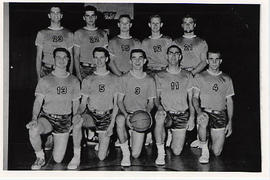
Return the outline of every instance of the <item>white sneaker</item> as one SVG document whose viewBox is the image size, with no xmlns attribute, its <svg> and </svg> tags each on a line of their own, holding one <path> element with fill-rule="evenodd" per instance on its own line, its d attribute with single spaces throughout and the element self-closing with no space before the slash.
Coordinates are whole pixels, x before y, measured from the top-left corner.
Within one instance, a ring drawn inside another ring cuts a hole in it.
<svg viewBox="0 0 270 180">
<path fill-rule="evenodd" d="M 127 140 L 124 144 L 120 144 L 120 149 L 121 147 L 123 157 L 122 158 L 121 162 L 121 166 L 131 166 L 130 155 L 129 147 L 128 144 Z"/>
<path fill-rule="evenodd" d="M 203 146 L 202 149 L 202 154 L 200 158 L 199 157 L 199 162 L 203 164 L 205 164 L 209 162 L 209 151 L 207 145 L 207 144 Z"/>
<path fill-rule="evenodd" d="M 80 157 L 75 155 L 75 157 L 74 155 L 71 161 L 70 161 L 67 167 L 69 169 L 77 169 L 80 164 Z"/>
<path fill-rule="evenodd" d="M 172 133 L 170 129 L 168 129 L 168 135 L 166 143 L 166 147 L 170 147 L 172 139 Z"/>
<path fill-rule="evenodd" d="M 165 165 L 165 153 L 164 144 L 157 144 L 158 155 L 156 160 L 155 161 L 156 164 L 159 165 Z"/>
<path fill-rule="evenodd" d="M 153 140 L 152 142 L 152 134 L 151 133 L 147 133 L 146 138 L 145 145 L 147 146 L 151 144 L 152 144 Z"/>
<path fill-rule="evenodd" d="M 195 148 L 201 148 L 201 144 L 200 140 L 196 139 L 198 140 L 194 140 L 190 145 L 190 147 Z"/>
<path fill-rule="evenodd" d="M 31 167 L 32 170 L 37 170 L 41 169 L 41 167 L 45 165 L 45 158 L 36 157 L 38 158 L 36 160 Z"/>
<path fill-rule="evenodd" d="M 126 156 L 128 155 L 124 156 L 124 154 L 121 162 L 121 166 L 122 166 L 126 167 L 131 166 L 130 156 Z"/>
</svg>

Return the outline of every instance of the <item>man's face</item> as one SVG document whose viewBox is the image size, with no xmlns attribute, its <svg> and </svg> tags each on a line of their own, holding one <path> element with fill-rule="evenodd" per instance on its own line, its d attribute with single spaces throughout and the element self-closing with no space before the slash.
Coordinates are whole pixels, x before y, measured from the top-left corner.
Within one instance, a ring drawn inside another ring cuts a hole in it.
<svg viewBox="0 0 270 180">
<path fill-rule="evenodd" d="M 95 52 L 94 55 L 94 63 L 95 63 L 97 67 L 102 67 L 106 66 L 106 61 L 107 63 L 108 59 L 105 55 L 104 52 Z"/>
<path fill-rule="evenodd" d="M 87 25 L 95 25 L 96 19 L 97 21 L 97 16 L 94 11 L 86 11 L 84 16 L 83 17 L 83 18 Z"/>
<path fill-rule="evenodd" d="M 66 69 L 66 68 L 68 64 L 69 59 L 66 53 L 61 51 L 57 51 L 55 55 L 55 66 L 61 69 Z"/>
<path fill-rule="evenodd" d="M 170 65 L 177 66 L 179 65 L 179 60 L 180 62 L 182 57 L 181 53 L 178 48 L 172 47 L 171 47 L 168 52 L 167 56 L 168 62 Z"/>
<path fill-rule="evenodd" d="M 130 29 L 132 25 L 132 23 L 131 23 L 129 18 L 125 17 L 123 17 L 119 20 L 118 27 L 119 27 L 121 32 L 126 32 L 130 31 Z"/>
<path fill-rule="evenodd" d="M 218 53 L 213 53 L 209 52 L 208 55 L 207 63 L 209 64 L 209 69 L 212 70 L 219 70 L 220 64 L 222 63 L 222 59 L 220 58 L 220 54 Z"/>
<path fill-rule="evenodd" d="M 48 16 L 51 21 L 51 22 L 55 22 L 56 23 L 60 22 L 63 16 L 63 13 L 62 15 L 61 11 L 59 7 L 52 7 L 49 14 L 48 15 Z"/>
<path fill-rule="evenodd" d="M 151 29 L 152 32 L 160 32 L 160 30 L 163 25 L 163 24 L 160 19 L 161 18 L 155 17 L 151 19 L 150 23 L 148 23 L 148 25 Z"/>
<path fill-rule="evenodd" d="M 184 18 L 182 23 L 182 27 L 184 31 L 184 32 L 189 33 L 194 32 L 194 30 L 196 26 L 195 22 L 194 22 L 193 18 Z"/>
<path fill-rule="evenodd" d="M 138 70 L 143 69 L 143 65 L 145 64 L 146 60 L 145 58 L 144 60 L 143 54 L 140 52 L 134 52 L 133 54 L 132 52 L 131 58 L 132 68 Z"/>
</svg>

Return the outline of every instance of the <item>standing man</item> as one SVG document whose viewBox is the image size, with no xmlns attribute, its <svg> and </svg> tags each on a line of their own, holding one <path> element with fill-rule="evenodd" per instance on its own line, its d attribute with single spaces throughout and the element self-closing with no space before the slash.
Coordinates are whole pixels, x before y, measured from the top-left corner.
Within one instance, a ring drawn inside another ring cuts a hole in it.
<svg viewBox="0 0 270 180">
<path fill-rule="evenodd" d="M 185 141 L 186 130 L 192 130 L 194 127 L 194 109 L 192 103 L 192 97 L 193 77 L 191 73 L 183 69 L 181 69 L 180 64 L 182 57 L 181 49 L 177 45 L 173 45 L 168 48 L 167 53 L 168 67 L 167 69 L 156 74 L 155 78 L 157 87 L 157 98 L 160 98 L 161 105 L 160 103 L 155 117 L 156 121 L 155 128 L 155 133 L 156 143 L 158 151 L 158 156 L 155 163 L 159 165 L 165 165 L 165 151 L 164 147 L 165 133 L 165 125 L 172 129 L 172 140 L 171 149 L 175 155 L 180 155 Z"/>
<path fill-rule="evenodd" d="M 122 76 L 122 93 L 118 97 L 118 105 L 121 112 L 116 119 L 117 128 L 117 132 L 120 143 L 120 147 L 122 151 L 123 157 L 121 162 L 121 166 L 131 166 L 130 157 L 130 152 L 128 144 L 128 140 L 127 136 L 126 125 L 131 129 L 131 136 L 132 142 L 131 147 L 132 151 L 132 155 L 134 158 L 138 158 L 141 152 L 144 140 L 145 133 L 141 133 L 133 131 L 129 121 L 132 115 L 132 113 L 138 110 L 142 110 L 149 113 L 153 107 L 153 100 L 156 96 L 156 88 L 155 84 L 154 79 L 143 71 L 143 67 L 146 62 L 146 57 L 145 52 L 141 49 L 133 49 L 130 54 L 130 61 L 132 68 L 128 73 Z"/>
<path fill-rule="evenodd" d="M 183 55 L 183 59 L 181 63 L 182 68 L 187 70 L 191 72 L 194 75 L 202 71 L 205 67 L 207 63 L 206 62 L 206 54 L 208 50 L 208 46 L 206 42 L 206 41 L 195 35 L 194 31 L 196 27 L 196 19 L 189 15 L 187 15 L 182 18 L 182 23 L 181 25 L 184 31 L 184 32 L 183 36 L 175 40 L 174 43 L 180 47 L 182 51 Z"/>
<path fill-rule="evenodd" d="M 98 29 L 96 26 L 97 14 L 97 9 L 94 7 L 89 5 L 84 7 L 84 11 L 83 20 L 85 21 L 86 25 L 86 26 L 76 31 L 74 35 L 74 56 L 76 73 L 81 82 L 87 76 L 92 74 L 95 70 L 95 66 L 92 54 L 95 47 L 106 47 L 108 44 L 108 39 L 107 34 L 104 30 Z"/>
<path fill-rule="evenodd" d="M 234 90 L 232 81 L 230 77 L 224 73 L 220 71 L 220 64 L 222 63 L 221 54 L 219 51 L 208 51 L 208 57 L 207 62 L 209 66 L 207 70 L 195 76 L 194 87 L 195 87 L 194 94 L 193 103 L 197 113 L 197 118 L 199 141 L 199 146 L 202 150 L 202 154 L 198 161 L 201 163 L 209 163 L 209 155 L 207 139 L 207 125 L 210 129 L 211 138 L 212 142 L 212 150 L 215 156 L 219 156 L 222 151 L 225 139 L 225 137 L 229 137 L 232 132 L 233 103 L 232 97 L 234 94 Z"/>
<path fill-rule="evenodd" d="M 70 60 L 70 55 L 69 51 L 64 48 L 56 48 L 53 52 L 53 56 L 55 60 L 54 64 L 55 68 L 50 74 L 40 79 L 36 88 L 35 96 L 36 94 L 33 110 L 32 120 L 25 126 L 29 129 L 29 136 L 31 144 L 35 152 L 36 156 L 36 160 L 31 167 L 31 169 L 36 170 L 40 168 L 45 165 L 45 157 L 44 153 L 42 149 L 41 134 L 46 134 L 51 132 L 54 136 L 54 140 L 53 157 L 56 163 L 60 163 L 63 159 L 66 149 L 71 128 L 72 122 L 71 120 L 72 114 L 76 113 L 79 105 L 80 91 L 80 84 L 79 80 L 68 72 L 66 70 Z"/>
<path fill-rule="evenodd" d="M 74 118 L 78 125 L 73 130 L 74 155 L 71 161 L 68 166 L 68 169 L 75 169 L 79 166 L 80 162 L 81 142 L 82 136 L 81 127 L 89 128 L 95 124 L 96 131 L 98 134 L 99 144 L 98 153 L 98 157 L 100 160 L 104 160 L 108 154 L 109 145 L 110 141 L 110 137 L 113 133 L 113 130 L 115 122 L 115 118 L 117 114 L 118 110 L 117 101 L 117 93 L 119 92 L 120 88 L 119 78 L 108 71 L 106 65 L 109 60 L 109 52 L 105 48 L 101 47 L 96 47 L 93 52 L 94 62 L 96 69 L 93 74 L 88 76 L 83 80 L 82 87 L 82 99 L 80 107 L 78 112 Z"/>
<path fill-rule="evenodd" d="M 166 52 L 168 47 L 172 44 L 172 40 L 170 37 L 162 35 L 161 32 L 161 28 L 163 27 L 163 23 L 161 17 L 158 15 L 152 15 L 154 16 L 150 16 L 148 24 L 151 30 L 151 35 L 147 38 L 142 41 L 142 47 L 146 54 L 148 61 L 147 68 L 150 73 L 158 72 L 158 71 L 166 69 L 167 65 L 168 65 Z"/>
<path fill-rule="evenodd" d="M 131 20 L 130 16 L 125 14 L 126 15 L 120 15 L 119 19 L 118 26 L 120 29 L 120 34 L 109 41 L 109 43 L 108 48 L 111 54 L 111 58 L 110 67 L 113 73 L 119 76 L 131 70 L 131 65 L 129 61 L 129 59 L 130 53 L 132 49 L 140 48 L 141 44 L 139 40 L 134 38 L 130 35 L 130 29 L 132 26 Z"/>
</svg>

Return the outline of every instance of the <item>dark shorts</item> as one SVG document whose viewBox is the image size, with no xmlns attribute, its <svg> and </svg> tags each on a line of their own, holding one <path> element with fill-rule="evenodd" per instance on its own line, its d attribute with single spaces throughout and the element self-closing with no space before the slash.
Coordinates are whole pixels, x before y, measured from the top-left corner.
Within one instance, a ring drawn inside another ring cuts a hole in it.
<svg viewBox="0 0 270 180">
<path fill-rule="evenodd" d="M 175 113 L 170 113 L 169 111 L 165 112 L 167 113 L 165 121 L 165 127 L 175 129 L 184 129 L 186 128 L 189 117 L 189 112 L 187 109 L 185 112 Z"/>
<path fill-rule="evenodd" d="M 215 111 L 211 112 L 203 111 L 208 114 L 209 118 L 209 127 L 212 128 L 216 129 L 219 128 L 225 128 L 228 123 L 228 119 L 227 114 L 225 110 L 221 111 Z"/>
<path fill-rule="evenodd" d="M 48 120 L 52 127 L 52 132 L 57 134 L 58 133 L 68 133 L 72 124 L 72 115 L 70 114 L 66 115 L 62 115 L 50 114 L 46 113 L 43 111 L 42 110 L 38 118 L 44 118 Z"/>
<path fill-rule="evenodd" d="M 49 74 L 53 71 L 53 67 L 54 66 L 48 67 L 44 65 L 41 66 L 40 77 L 43 77 Z"/>
<path fill-rule="evenodd" d="M 103 113 L 99 113 L 97 112 L 91 111 L 87 108 L 83 114 L 82 113 L 83 120 L 84 118 L 83 127 L 90 128 L 97 131 L 106 131 L 107 129 L 110 124 L 111 120 L 112 110 L 107 111 Z"/>
<path fill-rule="evenodd" d="M 89 75 L 92 75 L 93 73 L 96 69 L 96 67 L 90 66 L 86 66 L 80 65 L 80 71 L 82 79 L 83 79 Z"/>
</svg>

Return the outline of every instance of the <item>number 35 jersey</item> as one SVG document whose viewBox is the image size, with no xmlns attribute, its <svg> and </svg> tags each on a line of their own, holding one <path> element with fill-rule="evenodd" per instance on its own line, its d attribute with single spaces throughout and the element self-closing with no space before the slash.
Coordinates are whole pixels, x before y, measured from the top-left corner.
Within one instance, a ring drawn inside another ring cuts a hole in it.
<svg viewBox="0 0 270 180">
<path fill-rule="evenodd" d="M 200 93 L 201 107 L 206 108 L 208 108 L 214 110 L 222 110 L 226 109 L 226 98 L 234 95 L 234 91 L 233 84 L 231 78 L 227 75 L 221 72 L 218 74 L 214 74 L 210 72 L 208 70 L 196 75 L 194 79 L 194 88 L 199 89 Z"/>
<path fill-rule="evenodd" d="M 120 91 L 120 87 L 119 78 L 108 71 L 106 74 L 101 75 L 94 72 L 94 74 L 86 77 L 83 81 L 82 84 L 82 89 L 81 91 L 82 95 L 87 96 L 89 97 L 88 108 L 91 110 L 107 111 L 108 110 L 113 109 L 113 99 L 114 95 Z"/>
<path fill-rule="evenodd" d="M 136 77 L 130 70 L 130 72 L 122 76 L 121 83 L 122 91 L 121 93 L 125 95 L 124 99 L 124 103 L 125 107 L 128 112 L 133 112 L 138 110 L 142 110 L 146 111 L 148 100 L 156 97 L 156 86 L 153 78 L 148 75 L 145 72 L 144 77 L 140 78 Z"/>
<path fill-rule="evenodd" d="M 188 107 L 187 98 L 188 91 L 192 90 L 193 84 L 193 77 L 191 73 L 185 70 L 182 70 L 175 74 L 171 73 L 167 70 L 165 71 L 159 72 L 155 77 L 157 87 L 157 91 L 160 93 L 161 103 L 166 111 L 184 111 L 189 108 Z"/>
<path fill-rule="evenodd" d="M 47 113 L 52 114 L 56 114 L 60 115 L 69 114 L 72 112 L 72 100 L 74 100 L 80 98 L 80 84 L 78 79 L 74 76 L 69 74 L 65 77 L 57 77 L 51 73 L 50 74 L 46 76 L 39 80 L 39 81 L 36 88 L 35 95 L 40 95 L 44 97 L 44 99 L 43 110 Z"/>
</svg>

